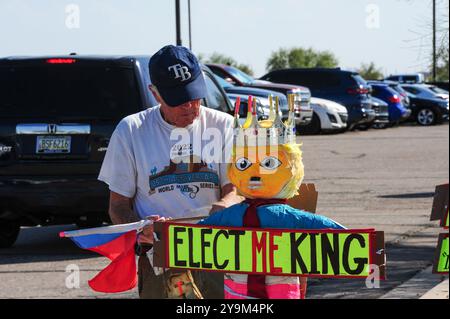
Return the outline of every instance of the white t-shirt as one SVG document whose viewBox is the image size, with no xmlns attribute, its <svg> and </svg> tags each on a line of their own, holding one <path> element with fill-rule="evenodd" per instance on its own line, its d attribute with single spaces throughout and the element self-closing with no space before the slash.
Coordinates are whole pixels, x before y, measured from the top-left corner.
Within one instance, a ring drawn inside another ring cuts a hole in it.
<svg viewBox="0 0 450 319">
<path fill-rule="evenodd" d="M 119 123 L 111 137 L 98 179 L 108 184 L 110 190 L 133 199 L 134 209 L 142 219 L 150 215 L 157 215 L 175 218 L 201 216 L 207 215 L 212 204 L 220 199 L 220 187 L 229 183 L 226 172 L 226 166 L 231 148 L 233 116 L 201 106 L 199 115 L 191 125 L 183 129 L 177 128 L 169 124 L 162 118 L 159 106 L 126 117 Z"/>
</svg>

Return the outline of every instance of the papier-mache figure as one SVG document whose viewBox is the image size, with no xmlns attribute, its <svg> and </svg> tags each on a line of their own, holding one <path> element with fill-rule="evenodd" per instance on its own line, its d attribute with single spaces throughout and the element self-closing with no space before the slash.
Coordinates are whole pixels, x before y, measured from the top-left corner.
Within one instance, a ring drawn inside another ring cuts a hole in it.
<svg viewBox="0 0 450 319">
<path fill-rule="evenodd" d="M 228 175 L 230 180 L 237 188 L 241 195 L 245 197 L 245 201 L 225 209 L 199 222 L 203 225 L 260 228 L 297 229 L 344 229 L 342 225 L 328 218 L 293 208 L 287 204 L 287 199 L 297 195 L 304 176 L 304 169 L 300 145 L 296 143 L 294 116 L 293 110 L 295 105 L 291 94 L 288 99 L 289 103 L 289 116 L 286 122 L 281 121 L 278 100 L 275 100 L 275 112 L 272 103 L 273 98 L 269 97 L 271 107 L 268 120 L 258 121 L 256 113 L 255 101 L 249 96 L 247 118 L 243 125 L 239 125 L 239 113 L 240 101 L 236 102 L 232 159 L 228 166 Z M 305 292 L 302 288 L 300 277 L 230 274 L 226 273 L 224 285 L 226 299 L 252 299 L 256 298 L 275 299 L 299 299 L 304 297 Z"/>
</svg>

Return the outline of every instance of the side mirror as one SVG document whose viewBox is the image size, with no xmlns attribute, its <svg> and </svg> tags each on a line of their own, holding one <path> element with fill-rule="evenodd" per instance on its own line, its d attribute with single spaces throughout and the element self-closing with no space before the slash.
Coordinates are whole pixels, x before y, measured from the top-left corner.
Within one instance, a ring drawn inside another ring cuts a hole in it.
<svg viewBox="0 0 450 319">
<path fill-rule="evenodd" d="M 234 85 L 235 84 L 237 83 L 234 81 L 232 81 L 234 80 L 229 77 L 228 77 L 224 79 L 226 80 L 224 81 L 228 81 L 227 82 Z"/>
</svg>

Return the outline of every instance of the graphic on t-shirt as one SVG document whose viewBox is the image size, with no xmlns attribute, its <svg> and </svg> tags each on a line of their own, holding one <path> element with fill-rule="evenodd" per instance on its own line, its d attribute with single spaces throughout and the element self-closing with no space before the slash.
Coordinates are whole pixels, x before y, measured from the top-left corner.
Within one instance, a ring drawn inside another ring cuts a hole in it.
<svg viewBox="0 0 450 319">
<path fill-rule="evenodd" d="M 217 189 L 219 186 L 219 177 L 216 170 L 212 169 L 212 166 L 200 160 L 194 160 L 194 156 L 190 156 L 188 161 L 176 160 L 180 163 L 174 163 L 173 161 L 160 172 L 155 174 L 152 173 L 149 177 L 149 195 L 152 195 L 158 192 L 159 193 L 178 191 L 184 196 L 194 200 L 201 189 Z"/>
<path fill-rule="evenodd" d="M 200 189 L 201 188 L 195 185 L 179 185 L 179 188 L 181 192 L 183 195 L 192 199 L 194 199 L 199 191 Z"/>
<path fill-rule="evenodd" d="M 193 146 L 190 142 L 189 144 L 176 144 L 171 148 L 170 153 L 170 157 L 171 159 L 190 156 L 193 154 Z"/>
</svg>

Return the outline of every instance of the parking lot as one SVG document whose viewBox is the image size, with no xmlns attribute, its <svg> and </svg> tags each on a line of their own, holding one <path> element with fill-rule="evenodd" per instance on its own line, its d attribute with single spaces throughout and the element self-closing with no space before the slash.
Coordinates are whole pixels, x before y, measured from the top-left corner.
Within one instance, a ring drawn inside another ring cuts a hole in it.
<svg viewBox="0 0 450 319">
<path fill-rule="evenodd" d="M 431 263 L 440 229 L 437 222 L 429 221 L 435 185 L 449 182 L 449 128 L 448 123 L 439 126 L 423 127 L 410 125 L 384 130 L 356 131 L 338 135 L 323 135 L 299 137 L 299 141 L 303 143 L 306 182 L 315 184 L 319 192 L 318 213 L 331 217 L 350 228 L 372 227 L 384 231 L 387 244 L 387 280 L 381 283 L 380 289 L 367 289 L 364 281 L 336 280 L 320 280 L 310 281 L 308 298 L 379 298 L 428 267 Z M 0 250 L 0 298 L 137 298 L 137 291 L 120 294 L 110 295 L 94 293 L 87 287 L 87 281 L 108 264 L 107 259 L 79 249 L 70 240 L 58 238 L 58 231 L 74 229 L 75 225 L 62 226 L 22 228 L 19 239 L 13 248 Z M 66 280 L 72 269 L 80 269 L 80 288 L 66 288 Z M 416 292 L 418 297 L 425 292 L 426 284 Z"/>
</svg>

